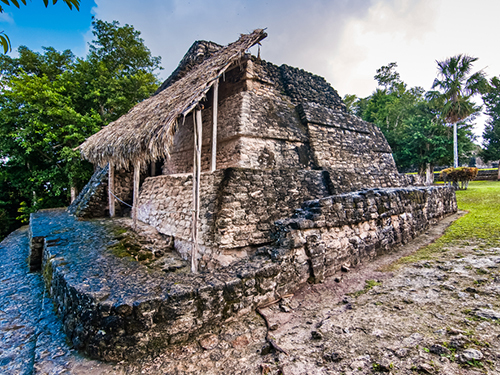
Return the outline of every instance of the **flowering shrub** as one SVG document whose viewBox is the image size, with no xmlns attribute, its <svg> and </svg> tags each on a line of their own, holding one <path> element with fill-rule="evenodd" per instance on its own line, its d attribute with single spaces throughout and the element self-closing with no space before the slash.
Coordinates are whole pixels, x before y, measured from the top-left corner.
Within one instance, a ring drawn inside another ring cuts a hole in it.
<svg viewBox="0 0 500 375">
<path fill-rule="evenodd" d="M 478 173 L 478 168 L 472 167 L 461 167 L 455 168 L 451 167 L 443 170 L 440 172 L 440 176 L 445 183 L 446 184 L 452 184 L 457 188 L 462 190 L 466 190 L 469 182 L 475 179 Z"/>
</svg>

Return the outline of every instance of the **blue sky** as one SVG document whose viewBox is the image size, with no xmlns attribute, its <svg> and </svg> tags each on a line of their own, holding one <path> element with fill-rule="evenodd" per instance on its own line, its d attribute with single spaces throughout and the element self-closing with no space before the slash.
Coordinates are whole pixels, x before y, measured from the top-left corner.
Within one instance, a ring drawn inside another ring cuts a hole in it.
<svg viewBox="0 0 500 375">
<path fill-rule="evenodd" d="M 194 40 L 203 39 L 225 44 L 237 39 L 240 33 L 249 32 L 256 28 L 267 28 L 269 36 L 262 42 L 261 57 L 276 64 L 285 63 L 324 76 L 341 95 L 355 94 L 361 97 L 368 96 L 377 86 L 373 78 L 377 69 L 391 62 L 397 62 L 401 78 L 410 86 L 420 86 L 429 91 L 437 71 L 436 61 L 461 53 L 465 53 L 480 58 L 475 67 L 484 70 L 489 77 L 500 75 L 500 53 L 495 41 L 500 32 L 500 24 L 497 19 L 500 9 L 499 0 L 371 0 L 81 0 L 80 12 L 70 11 L 62 1 L 46 10 L 41 0 L 34 0 L 21 8 L 5 7 L 6 13 L 0 16 L 1 27 L 10 37 L 14 48 L 23 44 L 34 50 L 41 50 L 41 46 L 52 46 L 59 50 L 70 49 L 78 56 L 84 56 L 91 38 L 91 16 L 107 21 L 117 20 L 122 24 L 131 24 L 139 31 L 153 55 L 162 57 L 161 78 L 167 78 Z M 478 136 L 482 133 L 484 118 L 480 118 L 475 132 Z"/>
<path fill-rule="evenodd" d="M 70 49 L 77 55 L 84 55 L 86 51 L 86 42 L 85 37 L 89 32 L 91 25 L 92 9 L 95 5 L 94 1 L 84 0 L 81 2 L 80 11 L 72 10 L 61 0 L 56 5 L 50 5 L 46 8 L 41 0 L 32 0 L 32 2 L 28 2 L 26 6 L 21 5 L 19 10 L 13 6 L 4 6 L 4 14 L 0 15 L 2 20 L 0 28 L 10 37 L 14 53 L 19 45 L 25 45 L 34 50 L 40 50 L 42 46 L 50 46 L 60 50 Z"/>
</svg>

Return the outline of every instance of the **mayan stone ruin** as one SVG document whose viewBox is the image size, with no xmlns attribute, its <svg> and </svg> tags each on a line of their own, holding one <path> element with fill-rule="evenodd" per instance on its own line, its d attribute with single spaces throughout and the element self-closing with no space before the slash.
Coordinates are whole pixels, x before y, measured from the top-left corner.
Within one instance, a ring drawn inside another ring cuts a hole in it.
<svg viewBox="0 0 500 375">
<path fill-rule="evenodd" d="M 277 66 L 245 52 L 266 37 L 264 30 L 257 30 L 224 47 L 212 42 L 199 41 L 194 43 L 172 74 L 152 97 L 136 105 L 130 112 L 97 133 L 80 146 L 81 155 L 96 165 L 96 173 L 67 211 L 53 210 L 33 214 L 30 226 L 33 247 L 31 267 L 42 269 L 67 335 L 75 347 L 90 356 L 106 360 L 132 359 L 196 337 L 229 318 L 238 316 L 293 291 L 306 282 L 316 283 L 346 267 L 354 266 L 405 243 L 444 216 L 457 211 L 453 188 L 424 186 L 420 178 L 398 174 L 388 143 L 379 128 L 348 113 L 338 93 L 323 78 L 287 65 Z M 136 234 L 137 255 L 128 262 L 107 250 L 121 240 L 115 226 L 126 221 Z M 101 239 L 95 243 L 81 233 L 92 233 Z M 143 260 L 163 267 L 149 269 Z M 77 263 L 87 255 L 88 265 Z"/>
</svg>

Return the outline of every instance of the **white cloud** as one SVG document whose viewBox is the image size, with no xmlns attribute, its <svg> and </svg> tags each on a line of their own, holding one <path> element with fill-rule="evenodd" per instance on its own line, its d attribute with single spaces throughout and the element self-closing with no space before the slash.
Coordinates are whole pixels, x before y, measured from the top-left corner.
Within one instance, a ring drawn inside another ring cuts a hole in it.
<svg viewBox="0 0 500 375">
<path fill-rule="evenodd" d="M 237 39 L 240 33 L 250 32 L 254 29 L 267 27 L 269 37 L 263 42 L 262 51 L 263 58 L 278 64 L 285 63 L 307 69 L 319 74 L 325 73 L 330 55 L 336 50 L 342 34 L 344 25 L 350 18 L 363 16 L 371 6 L 372 0 L 337 0 L 333 1 L 315 0 L 305 3 L 300 0 L 291 0 L 286 2 L 259 0 L 217 0 L 209 2 L 198 0 L 183 1 L 175 0 L 166 1 L 154 0 L 148 2 L 148 7 L 134 0 L 123 0 L 118 7 L 113 0 L 97 0 L 96 17 L 109 21 L 116 19 L 123 23 L 129 23 L 141 31 L 146 43 L 154 54 L 162 56 L 163 64 L 167 74 L 172 71 L 193 42 L 200 39 L 211 40 L 221 44 L 227 44 Z"/>
<path fill-rule="evenodd" d="M 11 13 L 0 13 L 0 23 L 4 23 L 13 24 L 15 23 Z"/>
</svg>

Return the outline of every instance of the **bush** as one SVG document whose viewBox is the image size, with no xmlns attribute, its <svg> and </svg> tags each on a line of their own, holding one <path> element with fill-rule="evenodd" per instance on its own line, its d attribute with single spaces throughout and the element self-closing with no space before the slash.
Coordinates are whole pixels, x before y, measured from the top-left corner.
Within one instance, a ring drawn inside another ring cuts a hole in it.
<svg viewBox="0 0 500 375">
<path fill-rule="evenodd" d="M 443 181 L 447 184 L 453 184 L 454 187 L 462 190 L 466 190 L 468 186 L 468 183 L 476 178 L 478 173 L 478 168 L 472 167 L 461 167 L 455 168 L 451 167 L 443 170 L 440 172 L 440 176 Z"/>
</svg>

